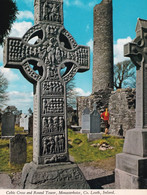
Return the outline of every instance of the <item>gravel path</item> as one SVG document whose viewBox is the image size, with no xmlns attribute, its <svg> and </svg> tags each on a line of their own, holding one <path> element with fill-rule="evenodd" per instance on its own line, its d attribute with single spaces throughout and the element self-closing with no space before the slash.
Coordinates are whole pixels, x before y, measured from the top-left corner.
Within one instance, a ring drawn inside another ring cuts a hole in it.
<svg viewBox="0 0 147 195">
<path fill-rule="evenodd" d="M 83 173 L 85 177 L 91 188 L 92 189 L 115 189 L 114 180 L 114 176 L 113 171 L 109 171 L 101 169 L 96 167 L 83 164 L 78 164 L 79 167 Z M 0 174 L 0 189 L 22 189 L 21 182 L 21 172 L 17 173 L 16 173 L 12 175 L 11 174 L 11 178 L 8 174 Z"/>
</svg>

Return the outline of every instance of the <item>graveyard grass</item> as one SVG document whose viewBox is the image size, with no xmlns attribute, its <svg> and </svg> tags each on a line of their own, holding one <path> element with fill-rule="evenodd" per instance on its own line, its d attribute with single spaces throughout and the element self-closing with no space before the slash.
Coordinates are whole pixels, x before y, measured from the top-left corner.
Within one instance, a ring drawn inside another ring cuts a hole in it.
<svg viewBox="0 0 147 195">
<path fill-rule="evenodd" d="M 122 152 L 123 148 L 124 139 L 121 139 L 117 137 L 108 135 L 103 135 L 103 137 L 101 140 L 97 140 L 89 142 L 87 139 L 87 135 L 85 134 L 83 134 L 77 133 L 69 129 L 68 133 L 69 145 L 69 154 L 73 157 L 75 162 L 78 163 L 84 163 L 91 164 L 91 163 L 95 166 L 100 166 L 101 168 L 114 169 L 115 167 L 115 155 Z M 106 142 L 111 146 L 115 148 L 113 149 L 109 149 L 105 151 L 100 151 L 98 147 L 91 146 L 94 144 L 101 144 Z"/>
<path fill-rule="evenodd" d="M 15 164 L 10 164 L 9 159 L 9 140 L 5 139 L 0 139 L 0 172 L 7 173 L 11 173 L 20 172 L 22 169 L 24 165 L 24 164 L 19 165 Z M 26 137 L 27 139 L 27 161 L 28 163 L 32 161 L 33 151 L 33 138 L 31 137 Z M 23 132 L 23 128 L 16 126 L 15 127 L 15 134 L 20 134 L 25 135 L 27 134 Z M 1 135 L 1 130 L 0 133 Z"/>
<path fill-rule="evenodd" d="M 68 131 L 69 155 L 73 157 L 75 162 L 78 163 L 87 163 L 91 165 L 98 166 L 103 167 L 101 168 L 113 169 L 115 165 L 115 155 L 122 152 L 123 144 L 124 140 L 113 136 L 103 136 L 103 139 L 90 142 L 87 139 L 87 138 L 86 134 L 82 134 L 75 132 L 70 129 Z M 10 173 L 20 172 L 25 164 L 18 165 L 16 164 L 10 164 L 9 161 L 9 140 L 1 139 L 0 140 L 0 172 L 12 174 Z M 33 151 L 33 141 L 32 137 L 27 137 L 27 163 L 31 162 L 32 161 Z M 107 143 L 115 148 L 111 150 L 101 151 L 100 151 L 98 147 L 95 147 L 91 146 L 92 144 L 103 143 L 103 142 L 107 142 Z M 15 130 L 16 134 L 24 134 L 23 132 L 23 128 L 18 128 L 20 127 L 15 126 Z"/>
</svg>

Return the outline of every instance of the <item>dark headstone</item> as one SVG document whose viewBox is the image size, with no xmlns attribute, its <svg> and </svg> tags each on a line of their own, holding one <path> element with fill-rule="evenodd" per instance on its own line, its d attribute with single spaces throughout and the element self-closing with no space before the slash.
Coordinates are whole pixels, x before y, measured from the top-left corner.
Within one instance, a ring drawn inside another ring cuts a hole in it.
<svg viewBox="0 0 147 195">
<path fill-rule="evenodd" d="M 14 114 L 10 112 L 7 112 L 3 114 L 2 117 L 2 137 L 10 137 L 14 136 L 15 132 L 15 118 Z"/>
<path fill-rule="evenodd" d="M 24 135 L 19 135 L 19 134 L 14 137 L 10 139 L 10 163 L 21 164 L 26 163 L 27 155 L 27 144 L 26 139 Z"/>
<path fill-rule="evenodd" d="M 33 113 L 29 118 L 29 132 L 28 130 L 29 136 L 33 136 Z"/>
<path fill-rule="evenodd" d="M 95 102 L 93 105 L 94 110 L 93 111 L 90 115 L 90 133 L 87 134 L 88 140 L 91 141 L 98 139 L 102 139 L 102 133 L 100 133 L 101 129 L 101 118 L 99 112 L 97 110 L 97 105 Z"/>
<path fill-rule="evenodd" d="M 97 110 L 94 110 L 90 115 L 90 133 L 100 133 L 101 129 L 100 125 L 101 123 L 101 119 L 100 115 Z"/>
</svg>

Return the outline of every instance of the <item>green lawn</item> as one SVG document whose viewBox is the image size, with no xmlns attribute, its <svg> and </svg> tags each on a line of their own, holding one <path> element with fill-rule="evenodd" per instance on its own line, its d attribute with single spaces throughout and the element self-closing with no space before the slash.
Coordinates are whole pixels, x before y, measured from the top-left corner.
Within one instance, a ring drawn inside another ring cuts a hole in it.
<svg viewBox="0 0 147 195">
<path fill-rule="evenodd" d="M 116 154 L 122 152 L 122 149 L 124 140 L 113 136 L 103 136 L 103 139 L 90 142 L 87 139 L 87 138 L 86 134 L 81 134 L 73 131 L 69 129 L 68 131 L 69 149 L 69 154 L 74 158 L 75 162 L 80 163 L 86 162 L 85 163 L 91 162 L 97 164 L 104 164 L 105 160 L 106 160 L 110 162 L 109 158 L 110 159 L 114 161 L 115 157 Z M 1 139 L 0 140 L 0 172 L 10 173 L 17 172 L 21 171 L 24 165 L 25 164 L 20 165 L 12 164 L 9 163 L 9 140 Z M 33 141 L 32 137 L 26 137 L 27 139 L 27 162 L 31 162 L 32 161 L 33 151 Z M 107 142 L 107 143 L 115 148 L 111 150 L 101 151 L 100 151 L 98 147 L 94 147 L 90 145 L 98 143 L 104 143 L 102 142 Z M 14 127 L 16 128 L 16 133 L 23 134 L 23 129 L 18 127 Z"/>
<path fill-rule="evenodd" d="M 124 140 L 114 136 L 105 135 L 104 134 L 103 139 L 90 142 L 87 140 L 87 136 L 88 135 L 84 134 L 77 133 L 71 130 L 68 131 L 69 144 L 70 142 L 69 149 L 69 154 L 74 157 L 75 162 L 80 163 L 86 162 L 90 162 L 102 160 L 115 157 L 115 156 L 117 153 L 121 153 L 122 151 Z M 104 143 L 102 142 L 107 142 L 109 145 L 114 147 L 115 148 L 111 150 L 101 151 L 100 152 L 99 147 L 94 147 L 90 145 L 98 143 Z"/>
</svg>

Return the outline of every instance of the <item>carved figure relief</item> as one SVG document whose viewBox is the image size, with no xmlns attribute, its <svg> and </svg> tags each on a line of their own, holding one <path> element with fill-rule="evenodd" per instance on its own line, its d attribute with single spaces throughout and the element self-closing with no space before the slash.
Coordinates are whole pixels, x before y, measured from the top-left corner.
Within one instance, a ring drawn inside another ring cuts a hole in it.
<svg viewBox="0 0 147 195">
<path fill-rule="evenodd" d="M 53 136 L 48 136 L 43 138 L 42 141 L 42 154 L 44 155 L 48 155 L 57 153 L 61 153 L 65 151 L 65 139 L 64 135 L 57 135 Z"/>
<path fill-rule="evenodd" d="M 43 88 L 42 86 L 43 95 L 48 95 L 63 94 L 64 92 L 64 88 L 62 84 L 60 83 L 62 82 L 54 81 L 46 81 L 42 83 Z"/>
<path fill-rule="evenodd" d="M 60 23 L 62 20 L 61 12 L 62 8 L 61 7 L 61 3 L 55 2 L 51 2 L 53 3 L 46 1 L 42 3 L 41 6 L 41 10 L 42 16 L 41 20 L 44 20 L 54 22 Z"/>
<path fill-rule="evenodd" d="M 59 113 L 63 113 L 64 111 L 64 102 L 63 98 L 56 98 L 52 99 L 53 98 L 49 99 L 43 99 L 43 103 L 42 106 L 43 104 L 42 109 L 43 107 L 42 113 L 44 114 Z"/>
<path fill-rule="evenodd" d="M 54 132 L 58 133 L 56 132 L 64 132 L 65 125 L 64 121 L 64 117 L 60 117 L 56 116 L 57 117 L 43 117 L 42 122 L 42 127 L 43 131 L 42 129 L 43 134 L 45 134 Z"/>
</svg>

